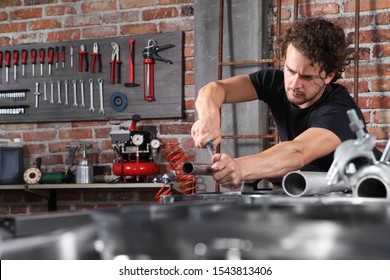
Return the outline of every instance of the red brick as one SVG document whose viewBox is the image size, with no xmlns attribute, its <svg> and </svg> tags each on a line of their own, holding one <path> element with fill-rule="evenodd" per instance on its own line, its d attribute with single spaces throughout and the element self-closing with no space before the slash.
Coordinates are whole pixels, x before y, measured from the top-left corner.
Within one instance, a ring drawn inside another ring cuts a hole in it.
<svg viewBox="0 0 390 280">
<path fill-rule="evenodd" d="M 85 15 L 83 16 L 73 16 L 66 18 L 65 23 L 65 27 L 80 27 L 87 26 L 96 25 L 100 24 L 100 19 L 99 15 Z"/>
<path fill-rule="evenodd" d="M 48 209 L 47 205 L 29 205 L 29 211 L 27 212 L 32 213 L 44 213 L 48 211 Z"/>
<path fill-rule="evenodd" d="M 85 38 L 96 38 L 113 37 L 118 35 L 117 26 L 106 26 L 102 27 L 96 27 L 86 28 L 82 30 L 82 37 Z"/>
<path fill-rule="evenodd" d="M 192 99 L 188 100 L 186 100 L 185 103 L 185 109 L 187 110 L 191 110 L 195 109 L 195 101 Z"/>
<path fill-rule="evenodd" d="M 187 20 L 181 20 L 165 22 L 160 22 L 160 30 L 161 32 L 165 32 L 184 31 L 193 30 L 194 26 L 194 24 L 193 20 L 185 19 Z"/>
<path fill-rule="evenodd" d="M 384 123 L 389 124 L 390 122 L 390 111 L 376 111 L 378 112 L 374 112 L 374 123 Z"/>
<path fill-rule="evenodd" d="M 360 80 L 358 84 L 358 92 L 361 93 L 369 92 L 368 82 Z M 348 92 L 353 93 L 354 89 L 354 83 L 353 81 L 351 82 L 348 81 L 348 82 L 341 80 L 336 82 L 339 83 L 343 85 L 347 88 Z"/>
<path fill-rule="evenodd" d="M 34 32 L 36 33 L 17 33 L 17 35 L 13 36 L 13 38 L 12 43 L 15 45 L 27 44 L 36 43 L 41 43 L 44 39 L 45 35 L 43 33 L 39 32 Z"/>
<path fill-rule="evenodd" d="M 134 22 L 138 21 L 140 13 L 139 11 L 128 11 L 124 12 L 115 12 L 108 14 L 103 14 L 102 17 L 102 22 L 103 24 L 108 23 L 119 23 L 130 22 Z"/>
<path fill-rule="evenodd" d="M 109 201 L 108 196 L 108 192 L 106 191 L 93 191 L 89 192 L 84 192 L 83 195 L 84 201 Z"/>
<path fill-rule="evenodd" d="M 80 40 L 80 30 L 76 30 L 69 29 L 62 31 L 57 31 L 48 33 L 48 37 L 47 41 L 50 42 L 73 41 L 71 40 L 75 40 L 74 41 Z"/>
<path fill-rule="evenodd" d="M 194 77 L 193 73 L 187 73 L 186 75 L 185 73 L 184 81 L 185 85 L 194 85 Z"/>
<path fill-rule="evenodd" d="M 8 14 L 5 12 L 0 12 L 0 21 L 4 21 L 8 19 Z"/>
<path fill-rule="evenodd" d="M 71 123 L 72 128 L 73 127 L 88 127 L 99 126 L 103 126 L 107 124 L 105 121 L 75 121 Z"/>
<path fill-rule="evenodd" d="M 372 88 L 370 89 L 374 92 L 389 92 L 390 90 L 390 80 L 388 79 L 376 79 L 371 81 Z M 386 107 L 384 108 L 388 108 L 390 107 Z"/>
<path fill-rule="evenodd" d="M 338 4 L 334 3 L 325 3 L 323 4 L 317 4 L 301 5 L 299 8 L 300 13 L 303 17 L 314 16 L 322 16 L 332 14 L 338 14 L 340 8 Z"/>
<path fill-rule="evenodd" d="M 0 38 L 0 46 L 9 46 L 11 41 L 11 38 L 3 36 L 1 37 Z"/>
<path fill-rule="evenodd" d="M 60 190 L 62 191 L 57 192 L 57 200 L 60 201 L 80 201 L 81 199 L 81 192 L 77 190 L 75 191 L 66 191 Z"/>
<path fill-rule="evenodd" d="M 390 24 L 390 12 L 382 12 L 384 13 L 379 13 L 375 15 L 375 21 L 376 25 L 384 25 L 388 27 Z"/>
<path fill-rule="evenodd" d="M 194 15 L 194 6 L 192 5 L 187 5 L 185 6 L 181 6 L 180 9 L 180 16 L 183 17 L 193 17 Z"/>
<path fill-rule="evenodd" d="M 194 57 L 194 46 L 185 46 L 184 49 L 184 56 L 187 57 Z"/>
<path fill-rule="evenodd" d="M 390 64 L 377 64 L 373 65 L 359 65 L 359 77 L 369 77 L 382 76 L 386 76 L 390 75 Z M 349 66 L 346 70 L 345 74 L 347 78 L 353 77 L 353 66 Z"/>
<path fill-rule="evenodd" d="M 79 204 L 75 206 L 76 210 L 77 211 L 91 210 L 95 208 L 94 205 L 88 204 Z"/>
<path fill-rule="evenodd" d="M 100 139 L 105 138 L 109 138 L 109 135 L 111 131 L 111 128 L 107 127 L 108 128 L 99 128 L 95 129 L 95 137 Z"/>
<path fill-rule="evenodd" d="M 10 19 L 13 20 L 29 19 L 36 18 L 41 18 L 42 16 L 42 8 L 26 8 L 24 9 L 19 9 L 12 11 L 10 11 Z"/>
<path fill-rule="evenodd" d="M 364 1 L 360 1 L 360 11 L 365 11 L 378 10 L 383 9 L 390 8 L 390 2 L 388 1 L 367 0 L 366 0 Z M 346 2 L 344 5 L 344 11 L 347 12 L 355 12 L 355 0 L 353 0 Z"/>
<path fill-rule="evenodd" d="M 182 142 L 183 144 L 183 148 L 186 149 L 194 149 L 195 147 L 195 145 L 193 139 L 188 137 L 189 138 L 183 138 Z"/>
<path fill-rule="evenodd" d="M 371 97 L 359 97 L 358 103 L 360 108 L 363 109 L 371 109 L 386 108 L 390 108 L 390 99 L 389 97 L 373 96 Z"/>
<path fill-rule="evenodd" d="M 187 59 L 185 60 L 184 69 L 186 71 L 194 71 L 194 59 Z"/>
<path fill-rule="evenodd" d="M 3 0 L 1 1 L 0 2 L 0 8 L 6 8 L 11 7 L 22 6 L 22 0 Z"/>
<path fill-rule="evenodd" d="M 116 0 L 101 0 L 99 1 L 87 3 L 82 3 L 81 5 L 81 9 L 83 13 L 101 12 L 106 11 L 116 10 L 117 9 Z"/>
<path fill-rule="evenodd" d="M 134 198 L 136 197 L 136 193 L 134 190 L 130 190 L 124 189 L 126 190 L 118 189 L 110 194 L 110 200 L 113 201 L 129 201 L 134 200 Z"/>
<path fill-rule="evenodd" d="M 92 138 L 92 130 L 90 129 L 74 129 L 70 130 L 60 130 L 59 133 L 59 139 L 88 139 Z"/>
<path fill-rule="evenodd" d="M 374 45 L 373 50 L 373 57 L 379 58 L 382 57 L 390 56 L 390 45 Z"/>
<path fill-rule="evenodd" d="M 42 143 L 38 144 L 24 144 L 23 147 L 24 154 L 28 155 L 33 154 L 41 154 L 45 152 L 45 145 Z"/>
<path fill-rule="evenodd" d="M 141 1 L 137 0 L 120 0 L 119 7 L 120 5 L 120 9 L 127 9 L 140 8 L 150 6 L 155 6 L 159 4 L 159 0 L 145 0 Z"/>
<path fill-rule="evenodd" d="M 67 152 L 68 150 L 67 146 L 69 146 L 72 144 L 72 146 L 76 146 L 78 143 L 70 143 L 73 141 L 65 141 L 61 142 L 57 142 L 51 143 L 48 144 L 49 148 L 49 152 L 52 153 L 56 153 Z M 75 142 L 74 140 L 73 142 Z"/>
<path fill-rule="evenodd" d="M 37 123 L 36 125 L 37 129 L 57 129 L 68 128 L 70 127 L 68 123 Z"/>
<path fill-rule="evenodd" d="M 10 214 L 26 214 L 27 212 L 27 206 L 25 205 L 12 205 L 11 208 Z"/>
<path fill-rule="evenodd" d="M 146 34 L 150 34 L 157 33 L 157 28 L 156 24 L 152 23 L 145 23 L 141 24 L 132 24 L 120 26 L 120 34 L 123 35 L 133 35 Z"/>
<path fill-rule="evenodd" d="M 62 15 L 69 14 L 76 14 L 77 12 L 76 8 L 74 7 L 69 6 L 65 5 L 56 5 L 54 6 L 49 6 L 45 8 L 45 14 L 48 16 Z"/>
<path fill-rule="evenodd" d="M 13 33 L 26 31 L 27 25 L 27 23 L 25 22 L 19 22 L 17 23 L 6 23 L 0 24 L 0 33 Z"/>
<path fill-rule="evenodd" d="M 146 21 L 161 19 L 176 17 L 180 14 L 179 13 L 177 9 L 172 7 L 168 7 L 170 8 L 162 8 L 156 9 L 144 10 L 142 13 L 142 18 L 145 22 Z"/>
<path fill-rule="evenodd" d="M 40 20 L 32 22 L 31 23 L 31 30 L 52 29 L 59 28 L 61 27 L 61 22 L 57 20 L 53 19 L 42 19 L 44 20 Z"/>
<path fill-rule="evenodd" d="M 22 202 L 24 198 L 24 191 L 2 191 L 2 201 L 4 202 L 13 203 Z"/>
<path fill-rule="evenodd" d="M 388 42 L 390 39 L 390 33 L 388 30 L 384 29 L 380 29 L 378 30 L 364 30 L 359 32 L 359 42 L 361 43 L 384 42 Z M 355 42 L 355 34 L 352 32 L 347 35 L 349 42 Z"/>
<path fill-rule="evenodd" d="M 191 129 L 192 125 L 190 124 L 164 124 L 160 126 L 160 133 L 163 134 L 190 134 Z"/>
<path fill-rule="evenodd" d="M 47 200 L 45 198 L 40 195 L 33 193 L 27 193 L 29 192 L 25 193 L 25 200 L 27 203 L 36 202 L 47 202 Z"/>
<path fill-rule="evenodd" d="M 387 126 L 383 127 L 377 127 L 379 126 L 372 127 L 368 126 L 367 129 L 368 133 L 375 136 L 377 140 L 381 140 L 388 139 L 388 138 L 390 131 L 390 127 Z"/>
<path fill-rule="evenodd" d="M 31 132 L 27 132 L 23 133 L 23 137 L 24 141 L 28 142 L 31 141 L 43 141 L 52 140 L 56 139 L 57 133 L 56 131 L 35 131 Z"/>
<path fill-rule="evenodd" d="M 0 215 L 5 215 L 10 213 L 10 210 L 8 206 L 6 206 L 2 205 L 1 207 L 0 205 Z"/>
<path fill-rule="evenodd" d="M 52 165 L 61 164 L 61 165 L 65 163 L 64 158 L 62 155 L 55 155 L 51 154 L 49 155 L 45 155 L 41 156 L 42 160 L 42 166 L 46 168 L 47 168 Z M 51 170 L 54 171 L 56 170 Z"/>
<path fill-rule="evenodd" d="M 160 0 L 160 5 L 169 5 L 178 4 L 193 3 L 194 0 Z"/>
<path fill-rule="evenodd" d="M 49 4 L 56 3 L 59 1 L 57 0 L 25 0 L 25 5 L 36 5 L 40 4 L 38 5 Z"/>
</svg>

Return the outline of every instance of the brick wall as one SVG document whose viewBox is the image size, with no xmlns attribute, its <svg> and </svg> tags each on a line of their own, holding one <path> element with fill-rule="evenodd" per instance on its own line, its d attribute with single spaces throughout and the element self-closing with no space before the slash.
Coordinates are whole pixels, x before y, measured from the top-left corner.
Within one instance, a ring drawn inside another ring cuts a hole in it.
<svg viewBox="0 0 390 280">
<path fill-rule="evenodd" d="M 179 142 L 190 160 L 194 158 L 193 145 L 190 135 L 190 129 L 194 119 L 194 59 L 193 0 L 64 0 L 2 0 L 0 4 L 0 46 L 8 46 L 29 43 L 84 39 L 115 36 L 170 32 L 180 30 L 185 32 L 184 49 L 185 62 L 184 79 L 185 85 L 184 91 L 185 119 L 149 120 L 140 122 L 140 126 L 156 128 L 159 138 L 164 142 Z M 390 1 L 361 1 L 360 57 L 359 104 L 364 111 L 370 132 L 377 137 L 380 147 L 385 144 L 390 126 L 389 96 L 390 86 L 390 45 L 389 41 L 390 27 Z M 36 157 L 41 156 L 44 163 L 53 170 L 62 169 L 67 156 L 65 146 L 72 140 L 89 139 L 93 142 L 94 164 L 109 167 L 112 160 L 111 145 L 109 134 L 112 127 L 122 124 L 126 126 L 130 125 L 130 120 L 126 122 L 80 122 L 0 125 L 0 138 L 22 138 L 25 145 L 26 164 L 33 164 Z M 121 206 L 131 201 L 140 201 L 151 200 L 152 194 L 144 190 L 125 191 L 121 190 L 114 192 L 98 191 L 92 192 L 59 191 L 59 208 L 63 210 L 76 210 L 103 207 Z M 344 27 L 353 48 L 354 34 L 354 0 L 340 0 L 336 1 L 324 0 L 300 0 L 298 17 L 317 16 L 325 16 Z M 45 199 L 35 195 L 17 191 L 5 191 L 0 196 L 0 213 L 24 213 L 45 211 Z M 282 31 L 293 21 L 293 0 L 282 0 Z M 353 92 L 353 63 L 347 70 L 342 82 Z M 276 0 L 270 0 L 270 19 L 274 21 Z M 161 173 L 170 168 L 162 155 L 161 162 Z"/>
</svg>

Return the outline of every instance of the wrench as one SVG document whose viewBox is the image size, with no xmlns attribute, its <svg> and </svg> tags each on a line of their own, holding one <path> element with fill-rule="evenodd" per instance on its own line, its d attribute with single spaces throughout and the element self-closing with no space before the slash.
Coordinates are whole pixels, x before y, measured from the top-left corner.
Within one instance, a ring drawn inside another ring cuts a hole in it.
<svg viewBox="0 0 390 280">
<path fill-rule="evenodd" d="M 65 101 L 64 105 L 67 106 L 69 106 L 68 99 L 68 80 L 66 80 L 64 81 L 65 93 Z"/>
<path fill-rule="evenodd" d="M 74 108 L 78 107 L 77 100 L 77 81 L 75 80 L 72 81 L 73 85 L 73 90 L 74 100 L 73 107 L 76 107 Z"/>
<path fill-rule="evenodd" d="M 85 109 L 86 108 L 84 100 L 84 80 L 81 79 L 80 81 L 81 95 L 81 106 L 79 106 L 83 109 Z"/>
<path fill-rule="evenodd" d="M 90 105 L 89 112 L 94 113 L 95 111 L 95 109 L 93 105 L 94 101 L 93 92 L 94 94 L 93 83 L 93 79 L 91 78 L 89 79 L 90 87 Z"/>
<path fill-rule="evenodd" d="M 100 106 L 99 115 L 105 115 L 104 107 L 103 92 L 103 79 L 101 78 L 98 79 L 99 85 L 99 90 Z"/>
<path fill-rule="evenodd" d="M 53 104 L 54 104 L 54 82 L 52 81 L 50 81 L 50 87 L 51 89 L 50 102 L 48 103 Z"/>
<path fill-rule="evenodd" d="M 38 108 L 39 106 L 39 95 L 41 95 L 41 93 L 39 91 L 39 82 L 36 82 L 36 89 L 34 93 L 35 97 L 35 107 Z"/>
<path fill-rule="evenodd" d="M 57 84 L 58 100 L 57 104 L 58 103 L 60 105 L 62 105 L 61 96 L 61 83 L 58 79 Z"/>
<path fill-rule="evenodd" d="M 44 101 L 47 101 L 47 86 L 46 81 L 43 82 L 44 94 Z"/>
</svg>

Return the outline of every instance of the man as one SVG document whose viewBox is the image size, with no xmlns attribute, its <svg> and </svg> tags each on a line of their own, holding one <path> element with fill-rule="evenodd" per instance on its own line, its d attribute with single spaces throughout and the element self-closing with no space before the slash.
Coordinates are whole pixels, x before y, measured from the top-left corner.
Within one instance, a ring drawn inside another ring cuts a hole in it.
<svg viewBox="0 0 390 280">
<path fill-rule="evenodd" d="M 347 43 L 344 32 L 341 28 L 322 18 L 311 18 L 297 22 L 277 40 L 276 55 L 282 62 L 283 70 L 270 69 L 209 83 L 200 90 L 196 102 L 199 119 L 193 126 L 191 131 L 196 147 L 204 147 L 209 140 L 213 141 L 213 148 L 221 142 L 220 123 L 220 109 L 223 103 L 245 102 L 259 99 L 267 103 L 271 111 L 281 138 L 280 143 L 260 153 L 234 159 L 226 154 L 214 155 L 212 168 L 214 180 L 222 187 L 232 188 L 237 186 L 241 180 L 252 180 L 266 178 L 278 178 L 293 170 L 321 171 L 327 172 L 333 160 L 333 153 L 341 142 L 355 137 L 349 126 L 349 120 L 346 112 L 350 109 L 355 109 L 359 117 L 363 120 L 363 115 L 345 87 L 335 83 L 347 64 Z"/>
</svg>

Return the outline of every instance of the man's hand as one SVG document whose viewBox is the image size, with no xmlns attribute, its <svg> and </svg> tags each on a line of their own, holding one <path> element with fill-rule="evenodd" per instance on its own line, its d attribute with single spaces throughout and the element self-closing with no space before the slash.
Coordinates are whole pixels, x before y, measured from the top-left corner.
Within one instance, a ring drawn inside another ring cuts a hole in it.
<svg viewBox="0 0 390 280">
<path fill-rule="evenodd" d="M 212 157 L 213 164 L 211 167 L 213 179 L 222 187 L 227 188 L 234 188 L 238 186 L 240 182 L 242 177 L 240 169 L 238 165 L 232 157 L 226 154 L 217 154 Z"/>
<path fill-rule="evenodd" d="M 191 130 L 191 134 L 194 141 L 196 147 L 204 148 L 207 142 L 211 140 L 213 142 L 213 146 L 212 149 L 216 149 L 214 148 L 221 142 L 221 138 L 220 127 L 218 120 L 210 121 L 197 120 L 194 124 Z"/>
</svg>

